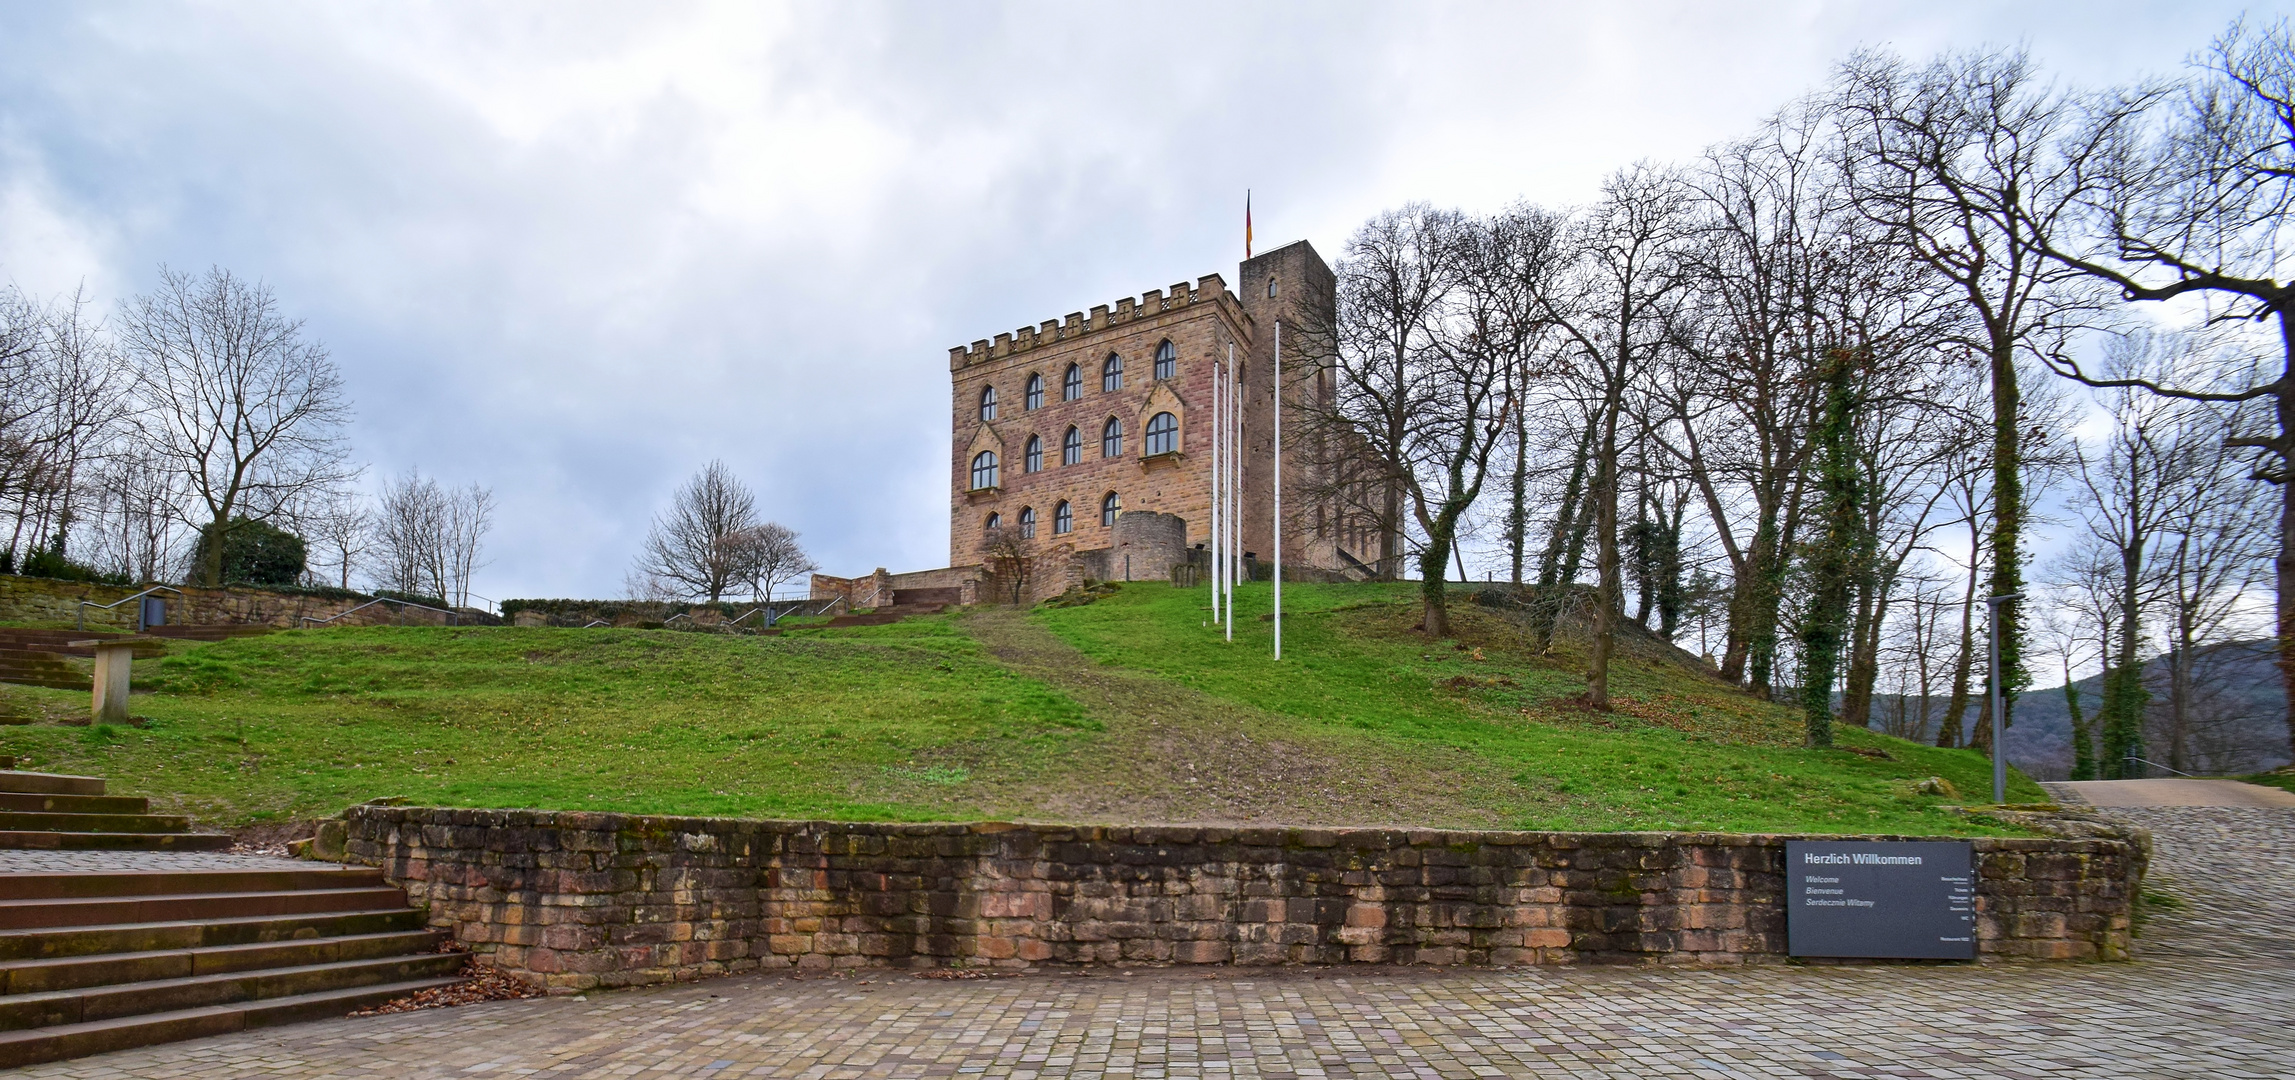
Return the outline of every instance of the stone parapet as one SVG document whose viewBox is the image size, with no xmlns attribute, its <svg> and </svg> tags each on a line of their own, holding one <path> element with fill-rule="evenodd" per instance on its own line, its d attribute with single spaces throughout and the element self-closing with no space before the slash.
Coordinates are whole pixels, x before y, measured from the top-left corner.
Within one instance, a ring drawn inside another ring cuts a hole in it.
<svg viewBox="0 0 2295 1080">
<path fill-rule="evenodd" d="M 379 867 L 460 941 L 507 970 L 560 991 L 679 980 L 765 968 L 1133 963 L 1518 965 L 1560 963 L 1735 964 L 1777 959 L 1786 953 L 1784 835 L 807 822 L 362 806 L 348 813 L 348 857 Z M 1989 957 L 2125 959 L 2148 844 L 2140 833 L 2109 836 L 1976 839 L 1980 952 Z"/>
</svg>

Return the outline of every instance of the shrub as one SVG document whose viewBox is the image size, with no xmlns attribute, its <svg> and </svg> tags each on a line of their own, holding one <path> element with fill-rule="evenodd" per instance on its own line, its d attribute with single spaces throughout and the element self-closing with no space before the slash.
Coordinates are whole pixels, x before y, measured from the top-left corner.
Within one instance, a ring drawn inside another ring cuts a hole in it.
<svg viewBox="0 0 2295 1080">
<path fill-rule="evenodd" d="M 222 532 L 222 580 L 265 588 L 294 587 L 308 564 L 306 546 L 302 539 L 265 521 L 242 517 L 234 519 Z M 191 555 L 192 567 L 204 566 L 217 531 L 213 526 L 203 531 Z"/>
</svg>

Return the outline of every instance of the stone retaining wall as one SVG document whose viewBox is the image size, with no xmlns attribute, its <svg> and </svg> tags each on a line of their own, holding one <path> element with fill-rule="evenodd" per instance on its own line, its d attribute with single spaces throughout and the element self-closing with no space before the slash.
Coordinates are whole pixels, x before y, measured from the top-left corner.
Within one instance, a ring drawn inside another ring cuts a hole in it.
<svg viewBox="0 0 2295 1080">
<path fill-rule="evenodd" d="M 760 968 L 1111 963 L 1342 964 L 1745 963 L 1785 953 L 1783 836 L 1685 834 L 788 822 L 585 813 L 359 806 L 346 816 L 349 858 L 380 867 L 459 940 L 506 969 L 561 991 L 686 979 Z M 2128 954 L 2131 906 L 2148 854 L 2143 835 L 2096 829 L 2086 838 L 1978 839 L 1980 948 L 1986 956 L 2123 960 Z"/>
<path fill-rule="evenodd" d="M 119 601 L 143 591 L 149 586 L 117 586 L 0 574 L 0 622 L 46 624 L 68 627 L 84 620 L 87 630 L 132 631 L 136 625 L 138 604 L 124 603 L 110 609 L 80 608 L 81 601 L 103 604 Z M 167 604 L 167 620 L 173 624 L 259 624 L 290 628 L 300 626 L 304 617 L 319 619 L 334 616 L 367 601 L 363 598 L 338 599 L 241 587 L 215 588 L 179 586 L 176 591 L 156 594 Z M 352 621 L 392 621 L 394 617 L 380 608 L 375 620 L 353 615 Z"/>
</svg>

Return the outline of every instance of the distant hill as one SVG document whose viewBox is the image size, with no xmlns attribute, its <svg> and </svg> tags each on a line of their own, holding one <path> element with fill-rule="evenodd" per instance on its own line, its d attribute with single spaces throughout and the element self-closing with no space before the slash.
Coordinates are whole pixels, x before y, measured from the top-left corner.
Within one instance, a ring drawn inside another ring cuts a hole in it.
<svg viewBox="0 0 2295 1080">
<path fill-rule="evenodd" d="M 2274 661 L 2271 639 L 2220 644 L 2202 651 L 2194 679 L 2197 691 L 2186 741 L 2186 770 L 2210 775 L 2264 771 L 2290 762 L 2284 719 L 2284 692 Z M 2020 696 L 2006 740 L 2011 761 L 2036 779 L 2065 779 L 2073 762 L 2070 715 L 2062 684 L 2027 691 Z M 2163 660 L 2155 658 L 2146 664 L 2146 680 L 2153 694 L 2147 724 L 2148 760 L 2168 763 L 2170 724 L 2166 702 L 2167 669 Z M 2092 720 L 2102 699 L 2100 674 L 2075 682 L 2084 715 Z M 1938 713 L 1943 709 L 1943 698 L 1931 698 Z M 1972 703 L 1968 721 L 1973 722 L 1977 711 Z"/>
</svg>

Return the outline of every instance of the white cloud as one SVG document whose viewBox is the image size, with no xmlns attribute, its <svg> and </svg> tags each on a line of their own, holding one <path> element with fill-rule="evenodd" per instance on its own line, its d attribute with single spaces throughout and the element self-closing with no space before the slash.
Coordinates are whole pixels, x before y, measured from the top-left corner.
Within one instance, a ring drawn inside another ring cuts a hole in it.
<svg viewBox="0 0 2295 1080">
<path fill-rule="evenodd" d="M 713 456 L 733 463 L 833 569 L 932 566 L 945 556 L 945 348 L 1206 272 L 1233 271 L 1243 188 L 1254 187 L 1261 243 L 1307 237 L 1332 257 L 1355 221 L 1410 198 L 1488 207 L 1511 199 L 1578 200 L 1621 163 L 1691 154 L 1821 81 L 1831 63 L 1861 43 L 1909 50 L 2029 39 L 2042 58 L 2079 79 L 2110 79 L 2170 67 L 2231 17 L 2226 5 L 1802 4 L 1254 6 L 1178 11 L 1132 5 L 274 5 L 7 8 L 0 20 L 0 268 L 22 279 L 87 280 L 108 297 L 145 286 L 159 262 L 263 276 L 334 350 L 360 399 L 359 446 L 386 474 L 407 466 L 494 486 L 504 506 L 485 595 L 592 594 L 615 590 L 648 516 L 681 477 Z"/>
</svg>

